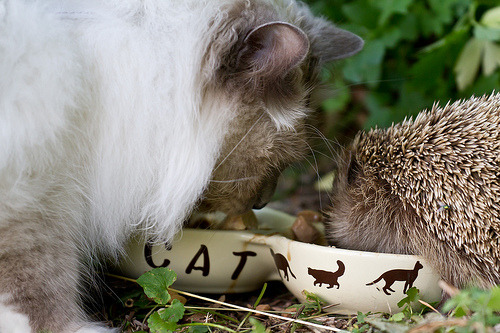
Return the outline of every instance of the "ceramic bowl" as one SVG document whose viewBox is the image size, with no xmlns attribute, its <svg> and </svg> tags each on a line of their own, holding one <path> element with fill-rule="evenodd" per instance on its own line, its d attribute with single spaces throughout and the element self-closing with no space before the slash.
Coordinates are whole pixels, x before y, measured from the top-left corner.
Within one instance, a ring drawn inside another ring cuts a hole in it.
<svg viewBox="0 0 500 333">
<path fill-rule="evenodd" d="M 259 230 L 247 231 L 242 231 L 191 229 L 186 228 L 174 238 L 170 245 L 147 245 L 139 235 L 129 243 L 126 250 L 127 258 L 120 262 L 117 269 L 120 274 L 134 278 L 155 267 L 167 267 L 175 271 L 178 277 L 173 287 L 181 290 L 202 293 L 237 293 L 253 291 L 261 288 L 266 281 L 280 280 L 280 276 L 276 268 L 268 246 L 261 242 L 250 242 L 255 237 L 273 233 L 290 234 L 290 227 L 296 219 L 289 215 L 270 209 L 265 209 L 255 212 L 259 222 Z"/>
<path fill-rule="evenodd" d="M 122 274 L 135 278 L 153 267 L 167 266 L 177 272 L 178 278 L 174 285 L 177 289 L 201 293 L 219 293 L 246 292 L 261 288 L 264 282 L 272 280 L 281 279 L 291 293 L 301 301 L 305 301 L 304 290 L 315 294 L 327 303 L 336 305 L 328 308 L 329 311 L 341 314 L 354 314 L 358 312 L 398 312 L 397 302 L 405 296 L 404 291 L 413 286 L 419 288 L 421 297 L 428 302 L 440 300 L 441 290 L 438 285 L 439 277 L 422 258 L 415 256 L 355 251 L 298 242 L 283 236 L 288 234 L 295 217 L 270 209 L 264 209 L 255 212 L 260 225 L 265 230 L 249 231 L 233 231 L 186 229 L 175 239 L 169 247 L 157 245 L 149 246 L 143 242 L 133 241 L 129 244 L 128 250 L 129 257 L 117 267 Z"/>
<path fill-rule="evenodd" d="M 301 302 L 305 301 L 304 290 L 313 293 L 328 304 L 333 304 L 326 311 L 342 314 L 355 314 L 359 311 L 364 312 L 400 312 L 397 303 L 406 296 L 404 292 L 413 286 L 418 287 L 422 299 L 428 302 L 439 301 L 441 294 L 441 290 L 438 285 L 439 277 L 423 259 L 416 256 L 356 251 L 322 246 L 294 241 L 281 236 L 274 235 L 254 237 L 251 242 L 258 242 L 268 245 L 272 251 L 272 255 L 283 282 L 291 293 L 298 298 Z"/>
</svg>

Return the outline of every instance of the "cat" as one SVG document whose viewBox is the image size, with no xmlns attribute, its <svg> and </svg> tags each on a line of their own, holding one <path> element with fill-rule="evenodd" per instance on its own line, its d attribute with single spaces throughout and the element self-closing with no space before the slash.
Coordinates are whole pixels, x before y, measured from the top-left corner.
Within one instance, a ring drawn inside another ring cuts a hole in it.
<svg viewBox="0 0 500 333">
<path fill-rule="evenodd" d="M 384 273 L 378 278 L 372 282 L 365 285 L 372 285 L 378 282 L 383 279 L 384 279 L 386 285 L 382 288 L 385 294 L 390 295 L 389 291 L 394 292 L 396 291 L 390 288 L 395 281 L 404 281 L 405 283 L 403 289 L 403 293 L 406 293 L 407 290 L 412 287 L 414 282 L 418 276 L 418 271 L 423 268 L 422 264 L 418 261 L 417 261 L 413 269 L 414 270 L 409 270 L 397 269 L 388 271 Z"/>
<path fill-rule="evenodd" d="M 288 272 L 289 271 L 291 275 L 295 280 L 297 278 L 296 277 L 292 271 L 289 264 L 287 260 L 283 255 L 279 253 L 275 253 L 271 248 L 270 250 L 272 255 L 279 273 L 281 276 L 280 271 L 283 271 L 283 278 L 286 278 L 287 281 L 289 281 L 289 277 Z"/>
<path fill-rule="evenodd" d="M 340 286 L 337 279 L 345 273 L 345 266 L 341 260 L 337 260 L 338 270 L 334 272 L 327 271 L 315 269 L 308 267 L 308 274 L 316 278 L 313 284 L 315 287 L 318 283 L 320 288 L 324 284 L 328 284 L 327 290 L 336 286 L 339 290 Z"/>
<path fill-rule="evenodd" d="M 280 171 L 307 153 L 307 121 L 312 112 L 311 104 L 321 64 L 358 53 L 364 43 L 359 37 L 312 15 L 306 6 L 291 0 L 190 0 L 178 1 L 156 0 L 0 0 L 0 182 L 0 332 L 107 332 L 111 330 L 89 320 L 79 304 L 93 278 L 93 268 L 103 259 L 117 260 L 122 254 L 124 244 L 134 231 L 141 230 L 155 241 L 169 241 L 194 209 L 235 214 L 264 206 L 270 199 Z"/>
</svg>

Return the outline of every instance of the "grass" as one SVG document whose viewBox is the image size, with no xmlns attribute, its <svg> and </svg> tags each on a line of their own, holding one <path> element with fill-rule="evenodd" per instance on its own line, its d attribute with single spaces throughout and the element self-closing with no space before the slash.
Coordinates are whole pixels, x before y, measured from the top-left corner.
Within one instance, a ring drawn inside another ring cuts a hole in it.
<svg viewBox="0 0 500 333">
<path fill-rule="evenodd" d="M 317 298 L 312 296 L 307 304 L 295 304 L 296 300 L 289 294 L 281 283 L 275 282 L 265 285 L 259 293 L 250 293 L 239 295 L 224 295 L 218 299 L 180 291 L 169 287 L 167 292 L 165 281 L 170 282 L 172 272 L 167 269 L 155 269 L 136 280 L 115 276 L 107 276 L 108 280 L 114 285 L 113 292 L 120 296 L 120 301 L 107 308 L 106 312 L 99 314 L 115 327 L 121 327 L 126 332 L 159 332 L 287 332 L 312 332 L 306 327 L 311 327 L 325 331 L 340 331 L 335 327 L 329 327 L 322 324 L 332 317 L 325 317 L 320 308 L 321 304 Z M 144 292 L 140 291 L 139 283 L 144 287 Z M 347 323 L 347 316 L 339 323 Z M 184 303 L 182 310 L 179 305 Z M 171 309 L 172 313 L 164 309 Z"/>
<path fill-rule="evenodd" d="M 123 332 L 152 332 L 156 333 L 183 332 L 197 333 L 210 332 L 249 332 L 256 333 L 279 332 L 372 332 L 407 332 L 411 333 L 428 332 L 498 332 L 500 328 L 500 287 L 484 290 L 473 288 L 460 291 L 444 283 L 441 286 L 449 298 L 437 311 L 437 304 L 431 305 L 420 299 L 418 289 L 412 287 L 399 303 L 400 312 L 391 315 L 384 313 L 359 313 L 355 316 L 340 316 L 325 312 L 325 304 L 312 294 L 307 294 L 307 303 L 300 304 L 287 292 L 283 285 L 277 282 L 264 286 L 260 292 L 240 295 L 222 295 L 219 299 L 176 290 L 169 286 L 175 281 L 175 273 L 167 268 L 158 268 L 146 273 L 137 280 L 111 275 L 106 278 L 112 282 L 115 303 L 99 315 L 108 321 L 109 326 L 120 327 Z M 420 310 L 415 312 L 415 306 L 418 302 Z"/>
</svg>

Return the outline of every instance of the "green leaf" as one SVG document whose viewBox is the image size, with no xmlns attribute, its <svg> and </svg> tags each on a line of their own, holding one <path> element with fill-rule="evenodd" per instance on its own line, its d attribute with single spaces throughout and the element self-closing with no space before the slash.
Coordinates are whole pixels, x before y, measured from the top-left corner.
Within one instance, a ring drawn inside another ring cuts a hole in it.
<svg viewBox="0 0 500 333">
<path fill-rule="evenodd" d="M 487 76 L 491 75 L 500 65 L 500 46 L 492 42 L 485 42 L 484 46 L 483 63 L 483 75 Z"/>
<path fill-rule="evenodd" d="M 456 82 L 459 90 L 462 90 L 471 84 L 474 80 L 478 71 L 481 59 L 481 54 L 483 49 L 484 41 L 479 40 L 475 38 L 471 38 L 466 44 L 463 49 L 456 63 L 454 70 L 456 74 Z"/>
<path fill-rule="evenodd" d="M 335 80 L 331 86 L 331 88 L 334 92 L 334 96 L 330 98 L 324 100 L 321 105 L 324 111 L 328 113 L 334 113 L 345 108 L 350 101 L 351 97 L 350 91 L 348 87 L 342 80 Z"/>
<path fill-rule="evenodd" d="M 481 19 L 481 23 L 486 26 L 494 28 L 500 28 L 500 6 L 499 6 L 492 8 L 485 12 L 482 17 Z"/>
<path fill-rule="evenodd" d="M 160 309 L 158 312 L 163 320 L 169 322 L 177 323 L 184 315 L 185 310 L 184 306 L 178 299 L 174 299 L 171 304 L 171 305 L 163 309 Z"/>
<path fill-rule="evenodd" d="M 489 94 L 494 90 L 498 90 L 498 87 L 500 87 L 500 70 L 497 69 L 495 73 L 489 76 L 485 76 L 481 75 L 474 83 L 474 84 L 462 92 L 461 91 L 460 97 L 464 98 L 468 98 L 473 95 L 480 96 L 480 95 Z"/>
<path fill-rule="evenodd" d="M 370 92 L 366 97 L 365 102 L 368 109 L 370 113 L 370 117 L 364 124 L 365 130 L 375 126 L 385 127 L 390 125 L 392 121 L 391 116 L 390 109 L 386 105 L 386 95 L 375 92 Z"/>
<path fill-rule="evenodd" d="M 451 22 L 452 18 L 452 16 L 453 6 L 455 1 L 453 0 L 428 0 L 428 2 L 432 10 L 435 15 L 435 19 L 441 21 L 439 22 L 447 23 Z"/>
<path fill-rule="evenodd" d="M 419 59 L 410 69 L 410 79 L 402 87 L 398 108 L 412 106 L 412 105 L 404 105 L 407 101 L 403 100 L 409 97 L 418 95 L 414 93 L 422 94 L 421 102 L 413 105 L 413 110 L 419 110 L 423 107 L 429 107 L 434 100 L 441 99 L 449 100 L 455 91 L 455 77 L 449 73 L 454 64 L 450 62 L 450 59 L 457 59 L 464 46 L 470 37 L 468 30 L 457 30 L 447 36 L 439 41 L 429 46 L 417 54 Z M 400 112 L 404 112 L 403 108 Z"/>
<path fill-rule="evenodd" d="M 392 27 L 394 28 L 385 29 L 383 34 L 378 40 L 382 42 L 386 48 L 392 48 L 398 43 L 402 36 L 402 32 L 400 28 L 398 27 Z"/>
<path fill-rule="evenodd" d="M 178 327 L 177 323 L 184 315 L 185 309 L 183 304 L 178 300 L 174 299 L 170 306 L 161 309 L 153 313 L 148 319 L 148 325 L 152 332 L 165 333 L 174 332 Z"/>
<path fill-rule="evenodd" d="M 397 303 L 398 308 L 399 307 L 400 308 L 407 304 L 408 304 L 408 297 L 406 297 L 402 299 Z"/>
<path fill-rule="evenodd" d="M 419 294 L 419 290 L 415 287 L 408 289 L 405 294 L 407 295 L 407 296 L 400 300 L 397 304 L 400 308 L 407 304 L 408 304 L 410 307 L 412 302 L 416 302 L 420 298 Z"/>
<path fill-rule="evenodd" d="M 158 333 L 169 333 L 173 332 L 178 328 L 177 324 L 172 322 L 168 322 L 162 319 L 160 314 L 158 313 L 160 312 L 154 312 L 148 319 L 148 325 L 151 331 L 151 332 Z"/>
<path fill-rule="evenodd" d="M 420 298 L 419 293 L 419 289 L 416 288 L 416 287 L 412 287 L 408 289 L 406 293 L 408 296 L 409 302 L 415 302 L 419 300 Z"/>
<path fill-rule="evenodd" d="M 367 27 L 370 29 L 375 29 L 377 25 L 377 19 L 379 12 L 379 10 L 366 1 L 354 1 L 342 5 L 341 10 L 344 15 L 353 23 L 363 26 Z"/>
<path fill-rule="evenodd" d="M 205 333 L 210 332 L 209 328 L 206 326 L 190 326 L 188 330 L 189 333 Z"/>
<path fill-rule="evenodd" d="M 264 283 L 264 284 L 258 297 L 254 303 L 254 308 L 257 307 L 257 304 L 258 306 L 267 288 L 267 283 Z"/>
<path fill-rule="evenodd" d="M 363 312 L 358 311 L 357 314 L 357 322 L 361 324 L 364 323 L 367 316 L 368 315 L 361 313 Z"/>
<path fill-rule="evenodd" d="M 463 317 L 467 315 L 467 311 L 462 307 L 460 306 L 456 308 L 454 312 L 454 316 L 458 318 L 459 318 Z"/>
<path fill-rule="evenodd" d="M 400 31 L 402 40 L 403 39 L 413 41 L 417 39 L 419 31 L 418 30 L 418 21 L 416 16 L 410 13 L 410 14 L 401 17 L 401 18 L 396 27 Z"/>
<path fill-rule="evenodd" d="M 168 292 L 168 288 L 173 284 L 177 277 L 175 272 L 169 269 L 164 267 L 160 267 L 151 270 L 145 273 L 137 279 L 137 283 L 143 287 L 145 294 L 159 304 L 167 304 L 171 297 Z"/>
<path fill-rule="evenodd" d="M 367 324 L 364 324 L 364 325 L 360 327 L 360 332 L 367 332 L 370 328 L 371 327 Z"/>
<path fill-rule="evenodd" d="M 499 41 L 500 39 L 500 28 L 493 28 L 481 25 L 480 26 L 479 24 L 474 26 L 474 37 L 481 40 L 494 41 Z"/>
<path fill-rule="evenodd" d="M 381 10 L 381 14 L 378 21 L 379 26 L 384 25 L 391 16 L 397 13 L 402 14 L 406 14 L 408 11 L 408 7 L 413 0 L 373 0 L 372 3 Z"/>
<path fill-rule="evenodd" d="M 306 290 L 303 290 L 302 293 L 306 298 L 307 301 L 311 301 L 315 303 L 320 303 L 322 302 L 320 298 L 315 294 Z"/>
<path fill-rule="evenodd" d="M 500 286 L 497 286 L 493 288 L 490 290 L 491 296 L 489 300 L 487 305 L 492 311 L 496 311 L 496 312 L 500 311 Z"/>
<path fill-rule="evenodd" d="M 367 41 L 365 45 L 364 50 L 354 57 L 347 59 L 343 70 L 343 74 L 346 79 L 352 82 L 361 83 L 365 83 L 371 87 L 376 87 L 380 82 L 382 60 L 383 60 L 385 53 L 385 46 L 383 41 L 377 40 Z"/>
<path fill-rule="evenodd" d="M 313 293 L 306 290 L 304 290 L 301 292 L 305 295 L 307 303 L 311 303 L 315 305 L 320 306 L 325 303 L 320 297 Z"/>
<path fill-rule="evenodd" d="M 388 320 L 391 321 L 398 322 L 403 320 L 404 318 L 405 320 L 405 314 L 402 312 L 398 312 L 400 313 L 397 313 L 391 316 Z"/>
<path fill-rule="evenodd" d="M 248 319 L 250 320 L 249 321 L 252 325 L 252 333 L 267 333 L 267 331 L 264 325 L 258 320 L 252 317 Z"/>
<path fill-rule="evenodd" d="M 367 318 L 366 321 L 373 326 L 380 330 L 384 332 L 399 333 L 406 333 L 408 330 L 408 326 L 400 323 L 393 322 L 389 322 L 386 320 L 382 318 Z"/>
</svg>

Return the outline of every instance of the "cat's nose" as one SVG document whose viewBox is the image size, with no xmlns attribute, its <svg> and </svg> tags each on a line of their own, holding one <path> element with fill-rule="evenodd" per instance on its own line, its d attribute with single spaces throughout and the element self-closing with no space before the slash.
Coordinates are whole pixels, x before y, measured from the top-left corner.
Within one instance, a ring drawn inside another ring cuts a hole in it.
<svg viewBox="0 0 500 333">
<path fill-rule="evenodd" d="M 260 194 L 256 199 L 253 205 L 253 209 L 261 209 L 265 207 L 270 201 L 275 191 L 279 175 L 280 174 L 276 174 L 271 177 L 267 177 L 264 181 L 262 186 L 259 192 Z"/>
<path fill-rule="evenodd" d="M 263 208 L 269 203 L 267 202 L 256 202 L 255 204 L 254 202 L 253 209 L 257 209 L 258 210 Z"/>
</svg>

